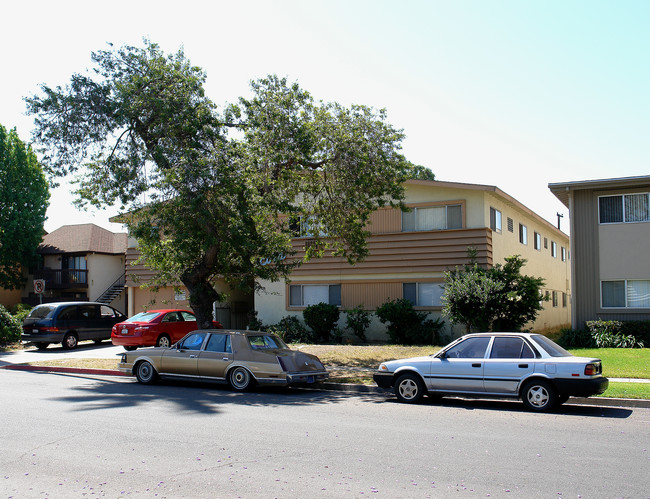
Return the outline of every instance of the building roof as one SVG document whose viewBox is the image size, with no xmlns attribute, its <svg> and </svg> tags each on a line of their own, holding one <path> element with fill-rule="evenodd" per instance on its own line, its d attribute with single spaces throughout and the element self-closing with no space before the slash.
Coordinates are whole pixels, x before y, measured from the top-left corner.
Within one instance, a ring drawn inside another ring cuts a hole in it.
<svg viewBox="0 0 650 499">
<path fill-rule="evenodd" d="M 548 186 L 551 191 L 565 206 L 569 207 L 569 192 L 579 190 L 594 190 L 617 189 L 633 188 L 641 186 L 650 186 L 650 176 L 637 176 L 633 177 L 626 177 L 605 179 L 578 181 L 559 183 L 550 183 Z"/>
<path fill-rule="evenodd" d="M 127 246 L 127 233 L 114 233 L 107 230 L 94 224 L 81 224 L 79 225 L 65 225 L 44 236 L 43 241 L 39 246 L 38 253 L 43 254 L 84 253 L 121 254 L 125 254 Z"/>
</svg>

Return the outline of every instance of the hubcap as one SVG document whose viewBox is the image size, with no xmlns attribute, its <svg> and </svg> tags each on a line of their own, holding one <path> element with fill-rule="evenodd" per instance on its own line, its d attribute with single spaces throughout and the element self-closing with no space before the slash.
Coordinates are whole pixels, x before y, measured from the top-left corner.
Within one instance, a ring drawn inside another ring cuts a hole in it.
<svg viewBox="0 0 650 499">
<path fill-rule="evenodd" d="M 530 389 L 528 393 L 528 399 L 531 405 L 538 407 L 543 407 L 547 404 L 549 399 L 549 395 L 545 388 L 541 386 L 535 386 Z"/>
<path fill-rule="evenodd" d="M 402 382 L 399 387 L 400 395 L 406 399 L 410 399 L 414 398 L 417 394 L 418 388 L 416 383 L 412 379 L 407 379 Z"/>
<path fill-rule="evenodd" d="M 248 382 L 248 373 L 242 369 L 237 369 L 233 374 L 231 378 L 234 386 L 238 388 L 243 388 L 247 386 Z"/>
</svg>

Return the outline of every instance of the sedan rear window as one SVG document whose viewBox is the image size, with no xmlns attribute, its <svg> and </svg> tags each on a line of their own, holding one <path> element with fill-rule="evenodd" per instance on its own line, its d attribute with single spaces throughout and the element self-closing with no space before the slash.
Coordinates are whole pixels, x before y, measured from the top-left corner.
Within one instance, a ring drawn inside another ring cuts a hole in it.
<svg viewBox="0 0 650 499">
<path fill-rule="evenodd" d="M 538 345 L 552 357 L 569 357 L 573 355 L 561 347 L 551 340 L 544 336 L 540 335 L 533 335 L 532 337 Z"/>
<path fill-rule="evenodd" d="M 154 318 L 160 314 L 156 312 L 142 312 L 133 316 L 125 321 L 123 322 L 148 322 L 152 320 Z"/>
<path fill-rule="evenodd" d="M 265 335 L 261 335 L 257 336 L 249 336 L 248 339 L 251 348 L 256 350 L 261 349 L 274 349 L 287 348 L 285 344 L 279 338 L 275 336 Z"/>
</svg>

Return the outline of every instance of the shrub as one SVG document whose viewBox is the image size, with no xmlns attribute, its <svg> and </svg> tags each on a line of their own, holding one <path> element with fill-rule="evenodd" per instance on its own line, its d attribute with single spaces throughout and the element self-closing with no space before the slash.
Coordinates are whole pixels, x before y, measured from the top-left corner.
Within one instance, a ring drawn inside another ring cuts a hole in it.
<svg viewBox="0 0 650 499">
<path fill-rule="evenodd" d="M 623 324 L 621 321 L 608 321 L 599 320 L 595 321 L 587 321 L 586 323 L 591 335 L 595 342 L 597 347 L 602 348 L 641 348 L 644 346 L 643 342 L 632 335 L 627 335 L 622 332 Z"/>
<path fill-rule="evenodd" d="M 22 330 L 22 322 L 20 323 L 15 319 L 3 305 L 0 305 L 0 344 L 5 345 L 20 341 Z"/>
<path fill-rule="evenodd" d="M 303 317 L 307 325 L 311 328 L 315 335 L 315 339 L 326 344 L 330 339 L 330 334 L 334 329 L 339 319 L 340 312 L 337 306 L 324 303 L 318 303 L 318 304 L 307 306 L 303 312 Z"/>
<path fill-rule="evenodd" d="M 264 327 L 266 331 L 278 335 L 287 343 L 310 343 L 313 339 L 313 335 L 297 317 L 293 316 L 287 316 L 282 318 L 278 324 L 268 326 Z"/>
<path fill-rule="evenodd" d="M 624 321 L 622 324 L 621 333 L 624 335 L 631 335 L 644 343 L 644 345 L 650 345 L 650 321 Z"/>
<path fill-rule="evenodd" d="M 346 327 L 352 330 L 355 335 L 363 342 L 368 342 L 365 333 L 371 322 L 370 316 L 371 312 L 364 309 L 363 305 L 358 305 L 357 307 L 346 311 L 347 316 L 346 321 Z"/>
<path fill-rule="evenodd" d="M 426 318 L 428 314 L 414 310 L 412 303 L 404 298 L 392 301 L 386 302 L 376 309 L 376 314 L 382 323 L 387 324 L 387 332 L 392 342 L 398 344 L 413 345 L 436 344 L 439 340 L 438 336 L 440 331 L 444 325 L 444 321 L 438 319 L 435 321 Z"/>
<path fill-rule="evenodd" d="M 557 342 L 561 346 L 568 349 L 571 348 L 592 348 L 596 347 L 595 341 L 590 332 L 586 330 L 575 330 L 568 328 L 563 328 Z"/>
</svg>

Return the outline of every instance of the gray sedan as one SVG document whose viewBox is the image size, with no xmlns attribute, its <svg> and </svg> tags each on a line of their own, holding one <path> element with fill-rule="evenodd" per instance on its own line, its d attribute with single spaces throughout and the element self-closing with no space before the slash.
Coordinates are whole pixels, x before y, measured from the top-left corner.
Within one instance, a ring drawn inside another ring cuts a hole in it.
<svg viewBox="0 0 650 499">
<path fill-rule="evenodd" d="M 453 342 L 432 356 L 388 361 L 381 364 L 374 376 L 375 383 L 384 388 L 393 388 L 398 399 L 403 402 L 418 402 L 425 394 L 436 395 L 449 394 L 476 397 L 520 398 L 528 409 L 535 411 L 547 411 L 567 401 L 570 396 L 588 396 L 603 393 L 608 387 L 608 379 L 602 376 L 601 359 L 576 357 L 543 335 L 522 333 L 480 333 L 466 335 Z"/>
</svg>

